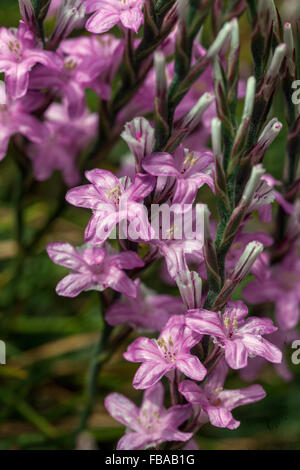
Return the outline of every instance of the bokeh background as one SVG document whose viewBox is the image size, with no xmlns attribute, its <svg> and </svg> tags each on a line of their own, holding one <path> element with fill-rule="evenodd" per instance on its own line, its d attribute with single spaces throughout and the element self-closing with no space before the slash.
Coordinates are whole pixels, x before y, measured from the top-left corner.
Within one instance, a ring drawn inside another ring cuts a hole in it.
<svg viewBox="0 0 300 470">
<path fill-rule="evenodd" d="M 89 212 L 61 204 L 66 190 L 58 173 L 45 183 L 29 182 L 32 191 L 27 195 L 15 158 L 14 150 L 10 149 L 9 153 L 0 166 L 0 337 L 7 344 L 7 365 L 0 365 L 0 449 L 74 449 L 74 432 L 78 426 L 79 414 L 86 402 L 87 371 L 92 353 L 103 327 L 97 292 L 82 293 L 77 299 L 59 298 L 55 292 L 55 286 L 65 273 L 64 269 L 53 264 L 47 257 L 44 246 L 51 241 L 67 241 L 79 246 L 83 241 L 83 230 L 89 218 Z M 237 409 L 233 415 L 243 423 L 236 431 L 218 429 L 208 425 L 203 428 L 198 439 L 200 449 L 300 449 L 300 366 L 291 365 L 292 348 L 287 347 L 284 353 L 295 379 L 287 384 L 276 374 L 272 365 L 266 365 L 258 380 L 267 391 L 267 398 L 260 403 Z M 96 404 L 88 423 L 88 434 L 81 437 L 77 447 L 112 449 L 125 430 L 107 414 L 103 406 L 103 399 L 111 390 L 123 393 L 139 403 L 142 394 L 132 388 L 131 382 L 136 366 L 125 362 L 121 356 L 127 344 L 120 344 L 112 356 L 108 357 L 98 378 Z M 269 151 L 265 161 L 267 169 L 275 177 L 280 179 L 282 175 L 286 141 L 286 127 Z M 242 61 L 241 71 L 246 78 L 251 72 L 250 34 L 247 20 L 245 16 L 241 21 Z M 18 0 L 0 0 L 0 26 L 17 26 L 19 19 Z M 160 268 L 158 264 L 143 274 L 143 282 L 158 291 L 177 294 L 176 290 L 163 285 L 157 274 Z M 115 171 L 127 150 L 123 143 L 118 142 L 102 166 Z M 18 242 L 17 219 L 22 209 L 24 216 L 24 239 L 29 247 L 25 250 Z M 282 97 L 277 94 L 272 114 L 284 122 Z M 234 373 L 227 382 L 227 389 L 245 385 Z M 277 2 L 287 15 L 293 1 Z M 93 94 L 88 94 L 90 109 L 97 109 L 97 100 Z M 199 197 L 204 202 L 212 203 L 205 191 Z M 45 27 L 51 28 L 51 18 Z"/>
</svg>

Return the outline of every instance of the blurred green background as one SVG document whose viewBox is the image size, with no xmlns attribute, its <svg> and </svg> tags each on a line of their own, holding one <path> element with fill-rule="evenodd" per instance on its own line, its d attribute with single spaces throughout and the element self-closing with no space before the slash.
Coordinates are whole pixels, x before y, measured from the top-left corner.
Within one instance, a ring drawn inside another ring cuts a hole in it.
<svg viewBox="0 0 300 470">
<path fill-rule="evenodd" d="M 55 287 L 66 271 L 54 265 L 47 257 L 45 246 L 50 241 L 67 241 L 76 245 L 83 243 L 83 230 L 89 217 L 88 211 L 67 207 L 45 231 L 39 232 L 56 207 L 57 201 L 65 191 L 58 173 L 45 183 L 33 183 L 30 194 L 25 197 L 20 193 L 21 177 L 15 161 L 14 152 L 11 148 L 9 154 L 1 164 L 0 177 L 0 339 L 5 341 L 7 346 L 7 365 L 0 365 L 0 449 L 74 449 L 74 432 L 78 424 L 79 414 L 86 400 L 85 391 L 88 363 L 103 326 L 98 296 L 95 292 L 84 293 L 75 299 L 59 298 L 55 292 Z M 204 427 L 198 440 L 201 449 L 300 449 L 300 366 L 292 366 L 290 359 L 293 350 L 286 348 L 286 358 L 296 378 L 290 383 L 286 383 L 275 373 L 272 365 L 267 365 L 259 379 L 269 396 L 261 402 L 234 411 L 235 418 L 241 420 L 241 427 L 234 431 L 218 429 L 208 425 Z M 96 447 L 102 449 L 112 449 L 125 430 L 106 413 L 102 400 L 109 391 L 117 391 L 130 397 L 138 403 L 142 394 L 132 388 L 131 382 L 136 366 L 126 363 L 121 356 L 127 344 L 121 344 L 105 364 L 98 379 L 96 404 L 88 424 L 88 429 Z M 270 150 L 266 159 L 267 169 L 277 178 L 281 177 L 285 152 L 285 129 Z M 17 26 L 19 18 L 18 2 L 14 0 L 0 0 L 0 26 Z M 25 239 L 32 241 L 37 232 L 39 236 L 28 253 L 18 249 L 16 225 L 16 210 L 21 207 L 24 212 Z M 250 39 L 247 19 L 243 18 L 241 23 L 242 51 L 242 68 L 245 74 L 251 73 Z M 156 275 L 157 266 L 144 274 L 144 283 L 160 291 L 174 292 L 163 286 Z M 125 148 L 121 143 L 113 151 L 106 167 L 114 169 Z M 282 98 L 279 94 L 275 99 L 273 114 L 284 121 Z M 235 373 L 229 378 L 226 388 L 232 388 L 244 385 Z M 89 97 L 92 108 L 94 97 Z"/>
</svg>

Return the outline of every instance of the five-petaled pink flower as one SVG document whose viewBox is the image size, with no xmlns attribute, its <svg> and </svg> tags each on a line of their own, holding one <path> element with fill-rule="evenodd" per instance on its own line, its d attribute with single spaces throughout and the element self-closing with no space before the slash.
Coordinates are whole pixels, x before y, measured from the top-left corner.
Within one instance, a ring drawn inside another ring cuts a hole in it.
<svg viewBox="0 0 300 470">
<path fill-rule="evenodd" d="M 206 374 L 206 370 L 198 358 L 190 353 L 190 349 L 198 343 L 202 336 L 194 334 L 185 324 L 185 318 L 182 314 L 177 316 L 172 316 L 168 321 L 157 340 L 141 337 L 137 338 L 128 348 L 124 355 L 125 359 L 132 362 L 143 362 L 137 371 L 133 380 L 133 386 L 138 389 L 145 389 L 151 387 L 156 383 L 166 374 L 177 369 L 188 377 L 198 381 L 202 381 Z"/>
<path fill-rule="evenodd" d="M 229 366 L 234 369 L 240 369 L 247 366 L 248 360 L 248 356 L 262 356 L 267 360 L 274 363 L 280 363 L 282 359 L 282 353 L 277 347 L 262 337 L 262 335 L 270 334 L 277 330 L 271 319 L 266 318 L 252 317 L 245 320 L 248 310 L 245 304 L 240 301 L 228 303 L 223 315 L 219 312 L 214 312 L 203 309 L 199 309 L 189 310 L 186 319 L 187 326 L 199 334 L 212 336 L 219 345 L 225 349 L 225 359 Z"/>
<path fill-rule="evenodd" d="M 108 254 L 105 248 L 99 247 L 84 247 L 81 249 L 75 248 L 68 243 L 57 242 L 48 244 L 47 251 L 50 258 L 53 262 L 59 265 L 70 269 L 71 273 L 69 274 L 60 281 L 56 288 L 58 295 L 69 297 L 75 297 L 83 291 L 90 290 L 95 290 L 102 291 L 109 287 L 119 292 L 132 297 L 136 297 L 137 291 L 136 286 L 132 280 L 124 273 L 123 269 L 133 269 L 139 267 L 143 267 L 144 263 L 135 252 L 130 251 L 118 253 Z"/>
<path fill-rule="evenodd" d="M 86 177 L 92 184 L 76 187 L 68 191 L 65 199 L 74 206 L 93 209 L 94 213 L 85 231 L 85 238 L 86 242 L 96 245 L 100 244 L 107 239 L 117 224 L 125 220 L 132 222 L 132 230 L 136 229 L 134 233 L 128 229 L 128 237 L 131 233 L 137 238 L 144 240 L 149 240 L 152 234 L 152 230 L 148 220 L 148 215 L 146 209 L 141 203 L 144 199 L 153 190 L 155 183 L 155 177 L 148 175 L 137 174 L 131 184 L 129 178 L 119 179 L 108 170 L 95 169 L 84 173 Z"/>
<path fill-rule="evenodd" d="M 27 91 L 29 83 L 29 72 L 36 63 L 45 65 L 48 68 L 58 70 L 62 65 L 62 61 L 58 54 L 38 48 L 35 42 L 34 34 L 26 25 L 23 21 L 21 21 L 18 30 L 8 29 L 4 27 L 0 28 L 0 72 L 5 72 L 5 81 L 8 93 L 12 99 L 17 99 L 25 95 Z"/>
<path fill-rule="evenodd" d="M 139 410 L 136 405 L 122 395 L 117 393 L 112 393 L 105 398 L 105 407 L 111 415 L 115 419 L 126 426 L 126 434 L 118 441 L 117 450 L 138 450 L 156 446 L 165 441 L 187 441 L 192 438 L 192 433 L 183 432 L 178 430 L 178 427 L 189 418 L 191 411 L 191 405 L 180 405 L 172 406 L 167 410 L 163 408 L 164 391 L 160 382 L 145 391 L 141 408 Z"/>
<path fill-rule="evenodd" d="M 163 152 L 154 153 L 145 157 L 142 163 L 143 167 L 149 174 L 162 177 L 171 177 L 175 189 L 173 197 L 173 204 L 191 204 L 194 202 L 198 189 L 203 185 L 207 183 L 214 192 L 214 185 L 212 173 L 212 169 L 213 157 L 212 152 L 207 150 L 199 152 L 190 152 L 181 145 L 176 150 L 173 157 L 171 154 Z"/>
<path fill-rule="evenodd" d="M 205 384 L 202 388 L 194 382 L 187 380 L 180 383 L 179 388 L 180 392 L 185 398 L 189 402 L 194 405 L 194 410 L 200 412 L 199 420 L 202 422 L 209 420 L 212 425 L 218 427 L 223 428 L 236 429 L 241 423 L 233 418 L 231 411 L 238 407 L 259 401 L 266 396 L 264 389 L 259 385 L 253 385 L 249 387 L 241 389 L 229 390 L 223 389 L 224 383 L 228 372 L 228 368 L 222 360 L 207 378 Z"/>
<path fill-rule="evenodd" d="M 86 0 L 87 13 L 95 12 L 89 19 L 86 24 L 86 29 L 93 33 L 104 33 L 120 22 L 124 28 L 133 30 L 137 33 L 143 21 L 143 16 L 142 9 L 144 4 L 144 0 Z"/>
</svg>

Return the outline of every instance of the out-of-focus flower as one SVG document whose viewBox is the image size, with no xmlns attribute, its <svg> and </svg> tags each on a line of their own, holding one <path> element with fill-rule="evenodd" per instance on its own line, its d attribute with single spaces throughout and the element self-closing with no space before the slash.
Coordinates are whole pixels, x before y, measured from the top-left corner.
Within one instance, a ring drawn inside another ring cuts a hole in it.
<svg viewBox="0 0 300 470">
<path fill-rule="evenodd" d="M 179 432 L 178 428 L 189 418 L 191 411 L 191 405 L 180 405 L 172 406 L 167 410 L 163 408 L 164 391 L 161 382 L 145 391 L 141 408 L 139 410 L 136 405 L 122 395 L 117 393 L 112 393 L 105 398 L 105 407 L 112 417 L 127 427 L 126 434 L 118 441 L 117 450 L 139 450 L 151 447 L 156 446 L 165 441 L 187 441 L 192 438 L 192 433 Z"/>
<path fill-rule="evenodd" d="M 134 281 L 137 288 L 137 296 L 134 300 L 125 295 L 121 299 L 116 301 L 105 313 L 106 320 L 110 325 L 115 326 L 127 323 L 136 329 L 161 331 L 167 322 L 171 315 L 184 313 L 184 305 L 179 297 L 173 297 L 169 295 L 159 295 L 144 286 L 138 279 Z"/>
<path fill-rule="evenodd" d="M 168 321 L 157 340 L 150 339 L 145 337 L 139 337 L 130 345 L 124 355 L 125 359 L 132 362 L 143 362 L 137 371 L 133 380 L 133 386 L 138 389 L 145 389 L 150 387 L 157 383 L 164 375 L 173 370 L 177 369 L 188 377 L 200 381 L 206 376 L 206 370 L 197 357 L 189 353 L 190 349 L 200 341 L 200 336 L 192 333 L 190 329 L 185 326 L 185 316 L 180 315 L 178 316 L 172 316 Z"/>
<path fill-rule="evenodd" d="M 262 337 L 262 335 L 270 334 L 277 330 L 271 319 L 266 318 L 252 317 L 245 319 L 248 313 L 247 306 L 240 301 L 228 303 L 227 307 L 223 314 L 202 309 L 189 310 L 186 320 L 186 323 L 189 328 L 199 334 L 212 336 L 217 344 L 224 348 L 226 362 L 233 369 L 240 369 L 247 366 L 248 361 L 248 357 L 262 356 L 267 360 L 274 363 L 280 363 L 282 359 L 282 353 L 277 347 Z"/>
<path fill-rule="evenodd" d="M 0 80 L 0 161 L 4 158 L 7 152 L 7 149 L 11 136 L 17 133 L 24 135 L 27 139 L 38 144 L 43 143 L 48 137 L 48 130 L 45 125 L 40 122 L 37 118 L 30 114 L 30 112 L 39 107 L 43 99 L 39 94 L 29 94 L 24 98 L 17 100 L 13 100 L 8 96 L 7 96 L 4 83 Z"/>
<path fill-rule="evenodd" d="M 281 262 L 268 267 L 269 275 L 259 276 L 258 279 L 251 282 L 244 288 L 243 295 L 246 301 L 251 304 L 257 304 L 270 301 L 275 303 L 275 312 L 276 320 L 280 328 L 284 330 L 288 330 L 294 328 L 297 324 L 299 320 L 300 284 L 300 260 L 295 249 L 293 249 Z"/>
<path fill-rule="evenodd" d="M 291 346 L 291 344 L 294 340 L 298 340 L 300 335 L 298 331 L 294 330 L 286 331 L 279 330 L 270 335 L 270 341 L 277 346 L 284 352 L 284 349 L 288 350 Z M 259 377 L 261 372 L 266 364 L 266 361 L 261 357 L 256 357 L 249 362 L 248 366 L 240 371 L 240 375 L 242 379 L 252 383 L 255 380 Z M 293 374 L 289 367 L 289 365 L 286 357 L 283 354 L 283 361 L 279 364 L 275 364 L 275 369 L 278 374 L 284 381 L 288 382 L 293 379 Z"/>
<path fill-rule="evenodd" d="M 86 29 L 93 33 L 103 33 L 109 30 L 118 23 L 121 23 L 124 28 L 133 30 L 137 33 L 143 21 L 143 16 L 142 9 L 144 4 L 144 0 L 86 0 L 87 13 L 95 12 L 89 19 L 86 24 Z"/>
<path fill-rule="evenodd" d="M 48 72 L 60 69 L 62 65 L 62 61 L 58 54 L 40 49 L 36 44 L 34 34 L 26 25 L 22 20 L 17 30 L 13 29 L 8 29 L 4 27 L 0 28 L 0 72 L 4 72 L 5 76 L 5 81 L 8 93 L 12 99 L 18 99 L 25 95 L 27 91 L 29 83 L 29 71 L 37 64 L 43 64 Z"/>
<path fill-rule="evenodd" d="M 48 179 L 55 170 L 60 170 L 67 185 L 72 186 L 76 184 L 80 181 L 80 174 L 77 167 L 77 159 L 81 152 L 90 142 L 96 135 L 97 129 L 98 117 L 96 113 L 91 114 L 86 110 L 78 119 L 70 119 L 66 107 L 61 104 L 53 103 L 48 109 L 45 114 L 46 121 L 44 125 L 48 133 L 43 140 L 40 139 L 38 143 L 33 143 L 28 145 L 28 156 L 32 160 L 35 178 L 42 181 Z"/>
<path fill-rule="evenodd" d="M 136 286 L 132 280 L 124 273 L 123 269 L 133 269 L 139 267 L 143 267 L 144 263 L 135 252 L 130 251 L 110 254 L 104 247 L 89 247 L 75 248 L 68 243 L 56 242 L 47 245 L 47 251 L 50 258 L 54 263 L 64 267 L 69 268 L 72 272 L 60 281 L 56 288 L 58 295 L 69 297 L 75 297 L 83 291 L 90 290 L 95 290 L 102 291 L 109 287 L 117 291 L 132 297 L 136 297 L 137 291 Z"/>
<path fill-rule="evenodd" d="M 85 231 L 85 241 L 96 245 L 100 244 L 109 237 L 110 234 L 117 224 L 125 220 L 132 222 L 136 222 L 137 226 L 137 232 L 142 240 L 150 240 L 152 231 L 149 223 L 146 209 L 141 203 L 148 194 L 153 190 L 155 183 L 155 177 L 148 175 L 137 174 L 133 182 L 126 178 L 120 180 L 110 172 L 105 170 L 96 169 L 85 172 L 85 176 L 89 180 L 91 184 L 77 187 L 69 190 L 66 196 L 67 201 L 74 206 L 93 209 L 94 213 Z M 130 230 L 127 235 L 130 236 Z"/>
<path fill-rule="evenodd" d="M 263 388 L 259 385 L 253 385 L 247 388 L 232 390 L 227 390 L 223 388 L 228 371 L 228 368 L 225 363 L 221 361 L 207 379 L 205 384 L 202 388 L 194 382 L 187 380 L 183 381 L 179 386 L 179 391 L 186 399 L 190 403 L 197 406 L 207 415 L 206 418 L 214 426 L 222 428 L 236 429 L 241 423 L 234 419 L 231 412 L 235 408 L 260 401 L 261 399 L 265 398 L 266 394 Z M 203 423 L 204 418 L 202 415 L 201 419 Z"/>
<path fill-rule="evenodd" d="M 64 66 L 58 71 L 51 71 L 43 66 L 36 67 L 32 72 L 30 78 L 30 88 L 37 90 L 48 88 L 60 94 L 67 105 L 68 111 L 71 118 L 79 118 L 85 110 L 86 104 L 85 88 L 92 88 L 92 84 L 101 71 L 105 67 L 105 63 L 96 61 L 89 56 L 84 59 L 74 55 L 68 55 L 64 60 Z M 102 96 L 109 97 L 110 89 L 109 85 L 103 84 L 102 91 Z M 100 91 L 100 82 L 99 87 L 98 91 Z"/>
</svg>

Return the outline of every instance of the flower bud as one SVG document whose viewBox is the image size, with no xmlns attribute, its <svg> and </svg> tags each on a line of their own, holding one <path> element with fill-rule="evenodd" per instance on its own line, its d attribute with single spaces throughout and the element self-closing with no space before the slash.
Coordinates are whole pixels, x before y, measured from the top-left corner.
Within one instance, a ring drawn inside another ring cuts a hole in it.
<svg viewBox="0 0 300 470">
<path fill-rule="evenodd" d="M 200 277 L 197 272 L 193 271 L 188 271 L 184 273 L 180 273 L 176 278 L 176 282 L 180 292 L 184 304 L 187 309 L 193 309 L 201 307 L 202 285 L 202 281 Z"/>
<path fill-rule="evenodd" d="M 182 123 L 182 127 L 189 128 L 189 132 L 192 132 L 199 124 L 201 120 L 204 113 L 208 108 L 214 100 L 215 98 L 214 94 L 206 92 L 201 97 L 196 104 L 183 119 Z"/>
<path fill-rule="evenodd" d="M 231 22 L 227 22 L 222 28 L 217 36 L 215 40 L 208 50 L 206 56 L 209 60 L 210 59 L 216 56 L 219 52 L 228 38 L 232 31 L 233 25 Z"/>
<path fill-rule="evenodd" d="M 242 203 L 247 206 L 250 204 L 252 200 L 256 190 L 258 187 L 261 181 L 261 177 L 264 175 L 265 171 L 262 166 L 263 165 L 255 165 L 252 169 L 251 175 L 249 180 L 247 183 L 242 196 Z"/>
<path fill-rule="evenodd" d="M 221 120 L 218 118 L 213 118 L 211 126 L 212 144 L 213 153 L 215 157 L 219 160 L 221 159 L 222 153 L 222 136 L 221 125 L 222 127 Z"/>
<path fill-rule="evenodd" d="M 230 277 L 233 281 L 234 280 L 239 283 L 246 277 L 255 261 L 262 252 L 264 247 L 262 243 L 256 241 L 252 241 L 247 245 L 234 270 Z"/>
<path fill-rule="evenodd" d="M 266 83 L 269 83 L 277 79 L 284 58 L 287 52 L 287 45 L 282 43 L 276 47 L 270 66 L 266 74 L 266 80 L 265 78 Z"/>
<path fill-rule="evenodd" d="M 51 38 L 51 46 L 58 44 L 61 40 L 65 38 L 77 27 L 81 27 L 84 21 L 86 8 L 84 0 L 63 0 L 58 12 L 57 20 L 53 34 Z"/>
<path fill-rule="evenodd" d="M 34 10 L 32 5 L 31 0 L 19 0 L 19 7 L 21 15 L 26 24 L 31 27 L 35 22 L 35 17 Z"/>
</svg>

